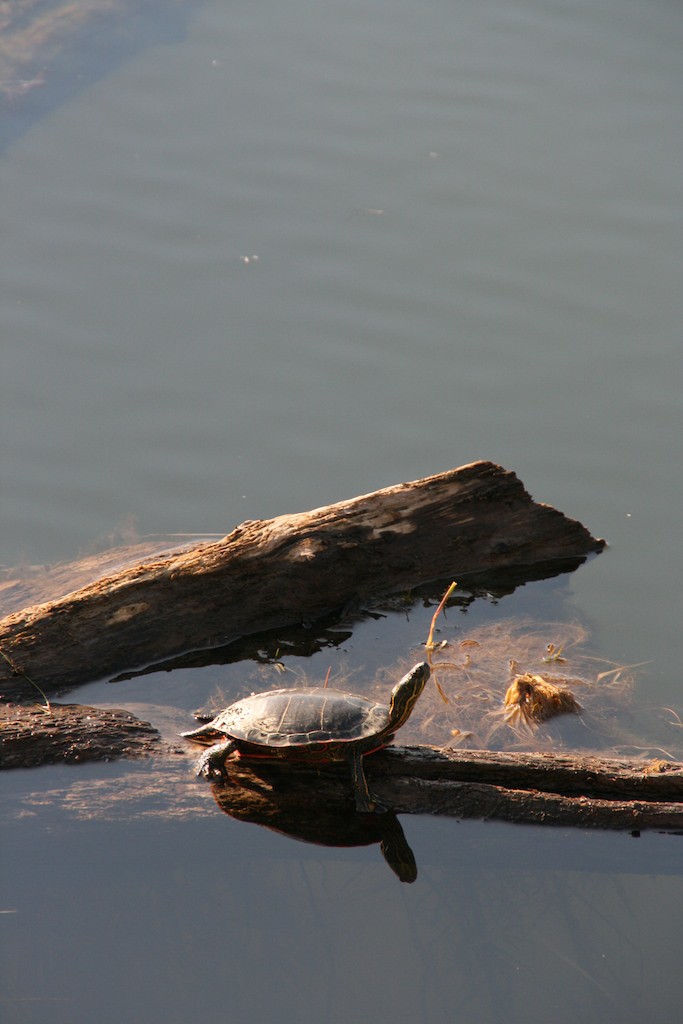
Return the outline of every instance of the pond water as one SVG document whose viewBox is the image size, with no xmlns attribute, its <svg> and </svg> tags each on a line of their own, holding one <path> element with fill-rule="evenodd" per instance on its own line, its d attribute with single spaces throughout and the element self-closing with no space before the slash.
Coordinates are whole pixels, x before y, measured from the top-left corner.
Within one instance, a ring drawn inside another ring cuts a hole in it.
<svg viewBox="0 0 683 1024">
<path fill-rule="evenodd" d="M 680 740 L 681 421 L 683 13 L 665 0 L 461 2 L 367 0 L 242 4 L 206 1 L 189 12 L 184 32 L 143 29 L 148 44 L 18 128 L 16 108 L 0 133 L 2 401 L 1 564 L 48 564 L 138 534 L 225 534 L 240 521 L 302 510 L 487 457 L 517 472 L 532 494 L 580 520 L 611 547 L 568 577 L 529 585 L 500 600 L 480 599 L 448 618 L 449 637 L 526 619 L 556 643 L 579 624 L 588 656 L 632 668 L 634 710 L 672 709 L 646 742 L 670 751 Z M 227 1021 L 452 1021 L 627 1022 L 678 1019 L 683 850 L 679 836 L 616 835 L 415 818 L 400 821 L 419 867 L 415 884 L 400 885 L 375 845 L 334 849 L 301 843 L 224 816 L 185 762 L 168 771 L 168 790 L 149 792 L 151 766 L 119 764 L 11 772 L 2 775 L 0 877 L 3 1024 L 182 1021 L 209 1014 Z M 142 710 L 171 735 L 190 724 L 192 708 L 274 682 L 267 669 L 248 663 L 191 669 L 84 687 L 72 699 Z M 416 655 L 432 611 L 418 606 L 358 625 L 349 637 L 314 656 L 283 658 L 288 668 L 320 679 L 328 669 L 358 679 Z"/>
</svg>

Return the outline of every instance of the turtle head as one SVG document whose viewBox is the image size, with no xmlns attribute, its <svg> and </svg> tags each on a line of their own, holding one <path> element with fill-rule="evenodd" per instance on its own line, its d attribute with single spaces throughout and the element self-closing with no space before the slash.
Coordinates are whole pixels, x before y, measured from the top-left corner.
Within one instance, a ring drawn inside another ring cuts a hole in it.
<svg viewBox="0 0 683 1024">
<path fill-rule="evenodd" d="M 392 732 L 402 726 L 407 720 L 411 713 L 416 702 L 421 694 L 430 675 L 430 667 L 425 661 L 416 665 L 397 683 L 392 692 L 389 711 L 389 726 Z"/>
</svg>

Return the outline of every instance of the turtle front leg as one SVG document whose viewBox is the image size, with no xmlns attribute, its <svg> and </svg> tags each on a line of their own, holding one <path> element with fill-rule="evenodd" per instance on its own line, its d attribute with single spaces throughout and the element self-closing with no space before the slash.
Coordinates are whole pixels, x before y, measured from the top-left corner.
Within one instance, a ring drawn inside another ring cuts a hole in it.
<svg viewBox="0 0 683 1024">
<path fill-rule="evenodd" d="M 203 775 L 207 778 L 222 774 L 226 759 L 236 748 L 235 742 L 231 739 L 227 739 L 216 743 L 206 749 L 198 759 L 195 764 L 195 768 L 197 776 Z"/>
<path fill-rule="evenodd" d="M 387 809 L 380 803 L 372 798 L 370 794 L 363 764 L 363 753 L 357 747 L 350 752 L 350 764 L 355 796 L 356 807 L 359 812 L 364 813 L 382 812 Z"/>
</svg>

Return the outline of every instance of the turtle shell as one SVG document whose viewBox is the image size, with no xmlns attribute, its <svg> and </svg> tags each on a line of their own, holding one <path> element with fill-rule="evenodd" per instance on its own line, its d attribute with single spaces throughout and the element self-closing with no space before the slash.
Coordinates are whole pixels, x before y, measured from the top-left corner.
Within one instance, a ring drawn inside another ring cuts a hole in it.
<svg viewBox="0 0 683 1024">
<path fill-rule="evenodd" d="M 357 743 L 364 747 L 377 737 L 379 747 L 390 739 L 386 736 L 389 714 L 388 707 L 358 695 L 320 687 L 301 689 L 284 689 L 255 694 L 235 703 L 216 716 L 206 728 L 217 731 L 235 740 L 238 746 L 263 748 L 264 755 L 269 749 L 282 751 L 282 748 L 302 747 L 323 749 L 341 745 Z"/>
</svg>

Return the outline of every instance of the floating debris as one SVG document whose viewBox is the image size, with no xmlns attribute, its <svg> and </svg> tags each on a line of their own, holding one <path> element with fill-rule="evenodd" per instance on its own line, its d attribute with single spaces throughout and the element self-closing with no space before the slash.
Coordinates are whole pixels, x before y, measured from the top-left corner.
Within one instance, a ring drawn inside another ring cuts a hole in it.
<svg viewBox="0 0 683 1024">
<path fill-rule="evenodd" d="M 559 685 L 551 679 L 535 673 L 525 673 L 516 677 L 508 688 L 504 698 L 505 717 L 508 724 L 515 724 L 520 721 L 525 725 L 532 726 L 563 714 L 578 714 L 583 710 L 571 691 Z"/>
<path fill-rule="evenodd" d="M 518 616 L 464 630 L 460 621 L 450 625 L 439 620 L 440 632 L 432 636 L 432 650 L 426 654 L 449 703 L 445 705 L 436 688 L 428 686 L 413 717 L 401 733 L 401 742 L 472 749 L 507 750 L 528 750 L 531 734 L 535 751 L 579 750 L 608 753 L 612 756 L 657 757 L 664 748 L 680 758 L 683 723 L 668 710 L 662 722 L 663 709 L 640 709 L 633 700 L 636 665 L 617 665 L 594 655 L 585 629 L 578 622 L 539 622 Z M 548 689 L 550 714 L 535 714 L 533 687 L 517 687 L 526 691 L 526 699 L 506 707 L 505 696 L 517 679 L 538 678 L 558 691 L 569 691 L 569 698 Z M 379 700 L 394 675 L 409 665 L 408 658 L 379 672 L 372 688 Z"/>
</svg>

